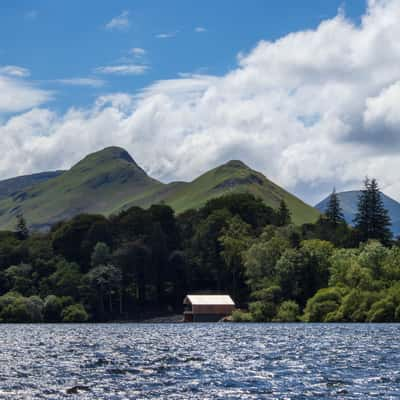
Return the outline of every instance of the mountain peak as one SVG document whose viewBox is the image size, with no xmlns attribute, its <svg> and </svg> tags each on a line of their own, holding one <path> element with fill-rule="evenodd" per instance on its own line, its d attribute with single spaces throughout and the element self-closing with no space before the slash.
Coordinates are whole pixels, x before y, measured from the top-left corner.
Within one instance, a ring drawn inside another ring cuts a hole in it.
<svg viewBox="0 0 400 400">
<path fill-rule="evenodd" d="M 128 152 L 124 149 L 120 147 L 116 146 L 110 146 L 98 151 L 89 154 L 75 165 L 71 169 L 75 169 L 78 167 L 92 168 L 99 165 L 103 165 L 111 163 L 118 164 L 130 164 L 130 166 L 144 173 L 145 175 L 145 172 L 134 160 Z"/>
<path fill-rule="evenodd" d="M 96 156 L 103 159 L 120 159 L 126 161 L 130 163 L 136 164 L 134 160 L 128 152 L 124 149 L 120 147 L 116 146 L 110 146 L 94 153 L 88 155 L 88 157 L 92 156 Z"/>
<path fill-rule="evenodd" d="M 232 168 L 241 169 L 250 169 L 247 165 L 240 160 L 231 160 L 224 164 L 224 166 Z"/>
</svg>

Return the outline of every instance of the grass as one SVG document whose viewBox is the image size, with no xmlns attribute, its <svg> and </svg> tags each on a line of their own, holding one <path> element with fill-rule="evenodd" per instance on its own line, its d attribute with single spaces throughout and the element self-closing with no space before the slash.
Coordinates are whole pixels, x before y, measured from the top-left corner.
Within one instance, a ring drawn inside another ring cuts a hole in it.
<svg viewBox="0 0 400 400">
<path fill-rule="evenodd" d="M 191 182 L 179 182 L 164 184 L 148 176 L 134 161 L 125 150 L 117 147 L 111 147 L 87 156 L 68 171 L 59 176 L 37 184 L 32 187 L 0 201 L 0 228 L 13 228 L 16 214 L 22 210 L 30 226 L 41 228 L 62 219 L 67 219 L 79 213 L 97 213 L 109 215 L 134 205 L 148 207 L 152 204 L 163 202 L 170 205 L 178 213 L 191 208 L 199 208 L 209 199 L 233 192 L 249 192 L 263 199 L 266 204 L 274 208 L 278 208 L 280 200 L 284 199 L 292 213 L 293 221 L 297 224 L 315 221 L 319 215 L 318 211 L 267 179 L 264 175 L 251 169 L 239 161 L 231 161 L 202 175 Z"/>
</svg>

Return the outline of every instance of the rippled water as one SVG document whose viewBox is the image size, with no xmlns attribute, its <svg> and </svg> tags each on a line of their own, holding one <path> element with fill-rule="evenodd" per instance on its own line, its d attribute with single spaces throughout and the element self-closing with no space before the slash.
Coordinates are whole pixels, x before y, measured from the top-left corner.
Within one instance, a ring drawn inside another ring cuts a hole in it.
<svg viewBox="0 0 400 400">
<path fill-rule="evenodd" d="M 265 324 L 102 324 L 61 325 L 0 325 L 0 399 L 58 399 L 62 398 L 99 399 L 400 399 L 400 352 L 399 347 L 400 325 L 339 325 Z"/>
</svg>

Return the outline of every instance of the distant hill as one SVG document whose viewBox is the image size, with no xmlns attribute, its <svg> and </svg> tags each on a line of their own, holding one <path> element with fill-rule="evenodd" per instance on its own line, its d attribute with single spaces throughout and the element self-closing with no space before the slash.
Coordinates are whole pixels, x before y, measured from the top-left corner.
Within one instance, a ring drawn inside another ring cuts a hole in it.
<svg viewBox="0 0 400 400">
<path fill-rule="evenodd" d="M 30 175 L 26 175 L 8 179 L 0 181 L 0 199 L 7 197 L 18 191 L 24 190 L 38 183 L 43 182 L 61 175 L 65 171 L 52 171 L 48 172 L 44 172 Z"/>
<path fill-rule="evenodd" d="M 80 213 L 96 213 L 109 215 L 135 205 L 148 207 L 152 204 L 163 202 L 172 206 L 178 213 L 191 208 L 198 208 L 210 199 L 227 193 L 242 192 L 249 192 L 263 199 L 267 205 L 277 208 L 281 199 L 285 200 L 291 211 L 295 223 L 313 222 L 317 219 L 319 212 L 299 199 L 270 181 L 262 174 L 251 169 L 240 161 L 232 161 L 207 172 L 191 182 L 176 182 L 165 184 L 148 176 L 124 149 L 116 147 L 110 147 L 87 156 L 68 171 L 15 192 L 0 200 L 0 228 L 13 228 L 16 214 L 21 210 L 30 226 L 37 229 L 45 228 L 57 221 L 70 218 Z"/>
<path fill-rule="evenodd" d="M 359 191 L 347 191 L 343 192 L 337 193 L 341 206 L 343 210 L 346 221 L 351 225 L 357 211 L 358 198 L 361 192 Z M 400 203 L 391 198 L 383 193 L 381 193 L 382 199 L 385 207 L 388 211 L 392 222 L 392 231 L 395 236 L 400 235 Z M 326 210 L 329 199 L 329 196 L 323 200 L 314 207 L 323 213 Z"/>
</svg>

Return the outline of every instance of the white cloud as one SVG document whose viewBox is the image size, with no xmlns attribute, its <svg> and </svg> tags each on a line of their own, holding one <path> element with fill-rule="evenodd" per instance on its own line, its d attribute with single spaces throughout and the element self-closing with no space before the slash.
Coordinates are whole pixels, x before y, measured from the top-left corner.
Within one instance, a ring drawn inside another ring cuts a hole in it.
<svg viewBox="0 0 400 400">
<path fill-rule="evenodd" d="M 8 65 L 6 66 L 0 66 L 0 75 L 6 75 L 14 77 L 22 78 L 23 77 L 27 77 L 30 75 L 30 71 L 28 69 L 21 67 L 12 65 Z"/>
<path fill-rule="evenodd" d="M 158 34 L 157 33 L 156 38 L 161 39 L 167 39 L 172 38 L 176 36 L 177 32 L 165 32 L 163 33 Z"/>
<path fill-rule="evenodd" d="M 20 112 L 40 105 L 50 100 L 52 96 L 51 92 L 40 89 L 32 85 L 22 78 L 29 76 L 29 71 L 24 68 L 16 66 L 4 66 L 0 68 L 0 113 L 7 113 Z"/>
<path fill-rule="evenodd" d="M 96 68 L 94 72 L 105 74 L 128 75 L 139 75 L 143 74 L 148 70 L 148 66 L 147 65 L 137 64 L 122 64 L 124 65 L 105 66 Z"/>
<path fill-rule="evenodd" d="M 104 86 L 105 82 L 105 81 L 100 79 L 94 78 L 66 78 L 64 79 L 58 79 L 56 82 L 67 85 L 76 86 L 85 86 L 92 87 L 96 88 Z"/>
<path fill-rule="evenodd" d="M 202 33 L 207 32 L 207 29 L 203 27 L 199 26 L 194 29 L 196 33 Z"/>
<path fill-rule="evenodd" d="M 273 42 L 261 41 L 248 54 L 239 54 L 237 67 L 224 76 L 188 75 L 175 79 L 156 82 L 138 95 L 118 94 L 99 98 L 92 107 L 82 110 L 73 109 L 60 116 L 46 110 L 34 110 L 13 117 L 0 125 L 0 148 L 7 148 L 6 156 L 0 160 L 1 177 L 53 168 L 65 168 L 89 152 L 114 144 L 125 147 L 153 176 L 163 179 L 190 179 L 211 167 L 233 158 L 240 159 L 264 173 L 276 182 L 314 202 L 336 185 L 337 190 L 359 186 L 365 174 L 376 177 L 388 194 L 400 200 L 400 159 L 398 155 L 400 143 L 400 48 L 398 39 L 400 35 L 400 2 L 396 0 L 371 0 L 359 26 L 348 20 L 342 14 L 322 22 L 316 29 L 293 33 Z"/>
<path fill-rule="evenodd" d="M 137 47 L 130 49 L 130 53 L 136 57 L 142 57 L 146 54 L 146 50 L 142 48 Z"/>
<path fill-rule="evenodd" d="M 111 19 L 105 26 L 107 30 L 116 30 L 125 31 L 129 29 L 130 25 L 129 16 L 129 12 L 124 10 L 121 14 Z"/>
</svg>

